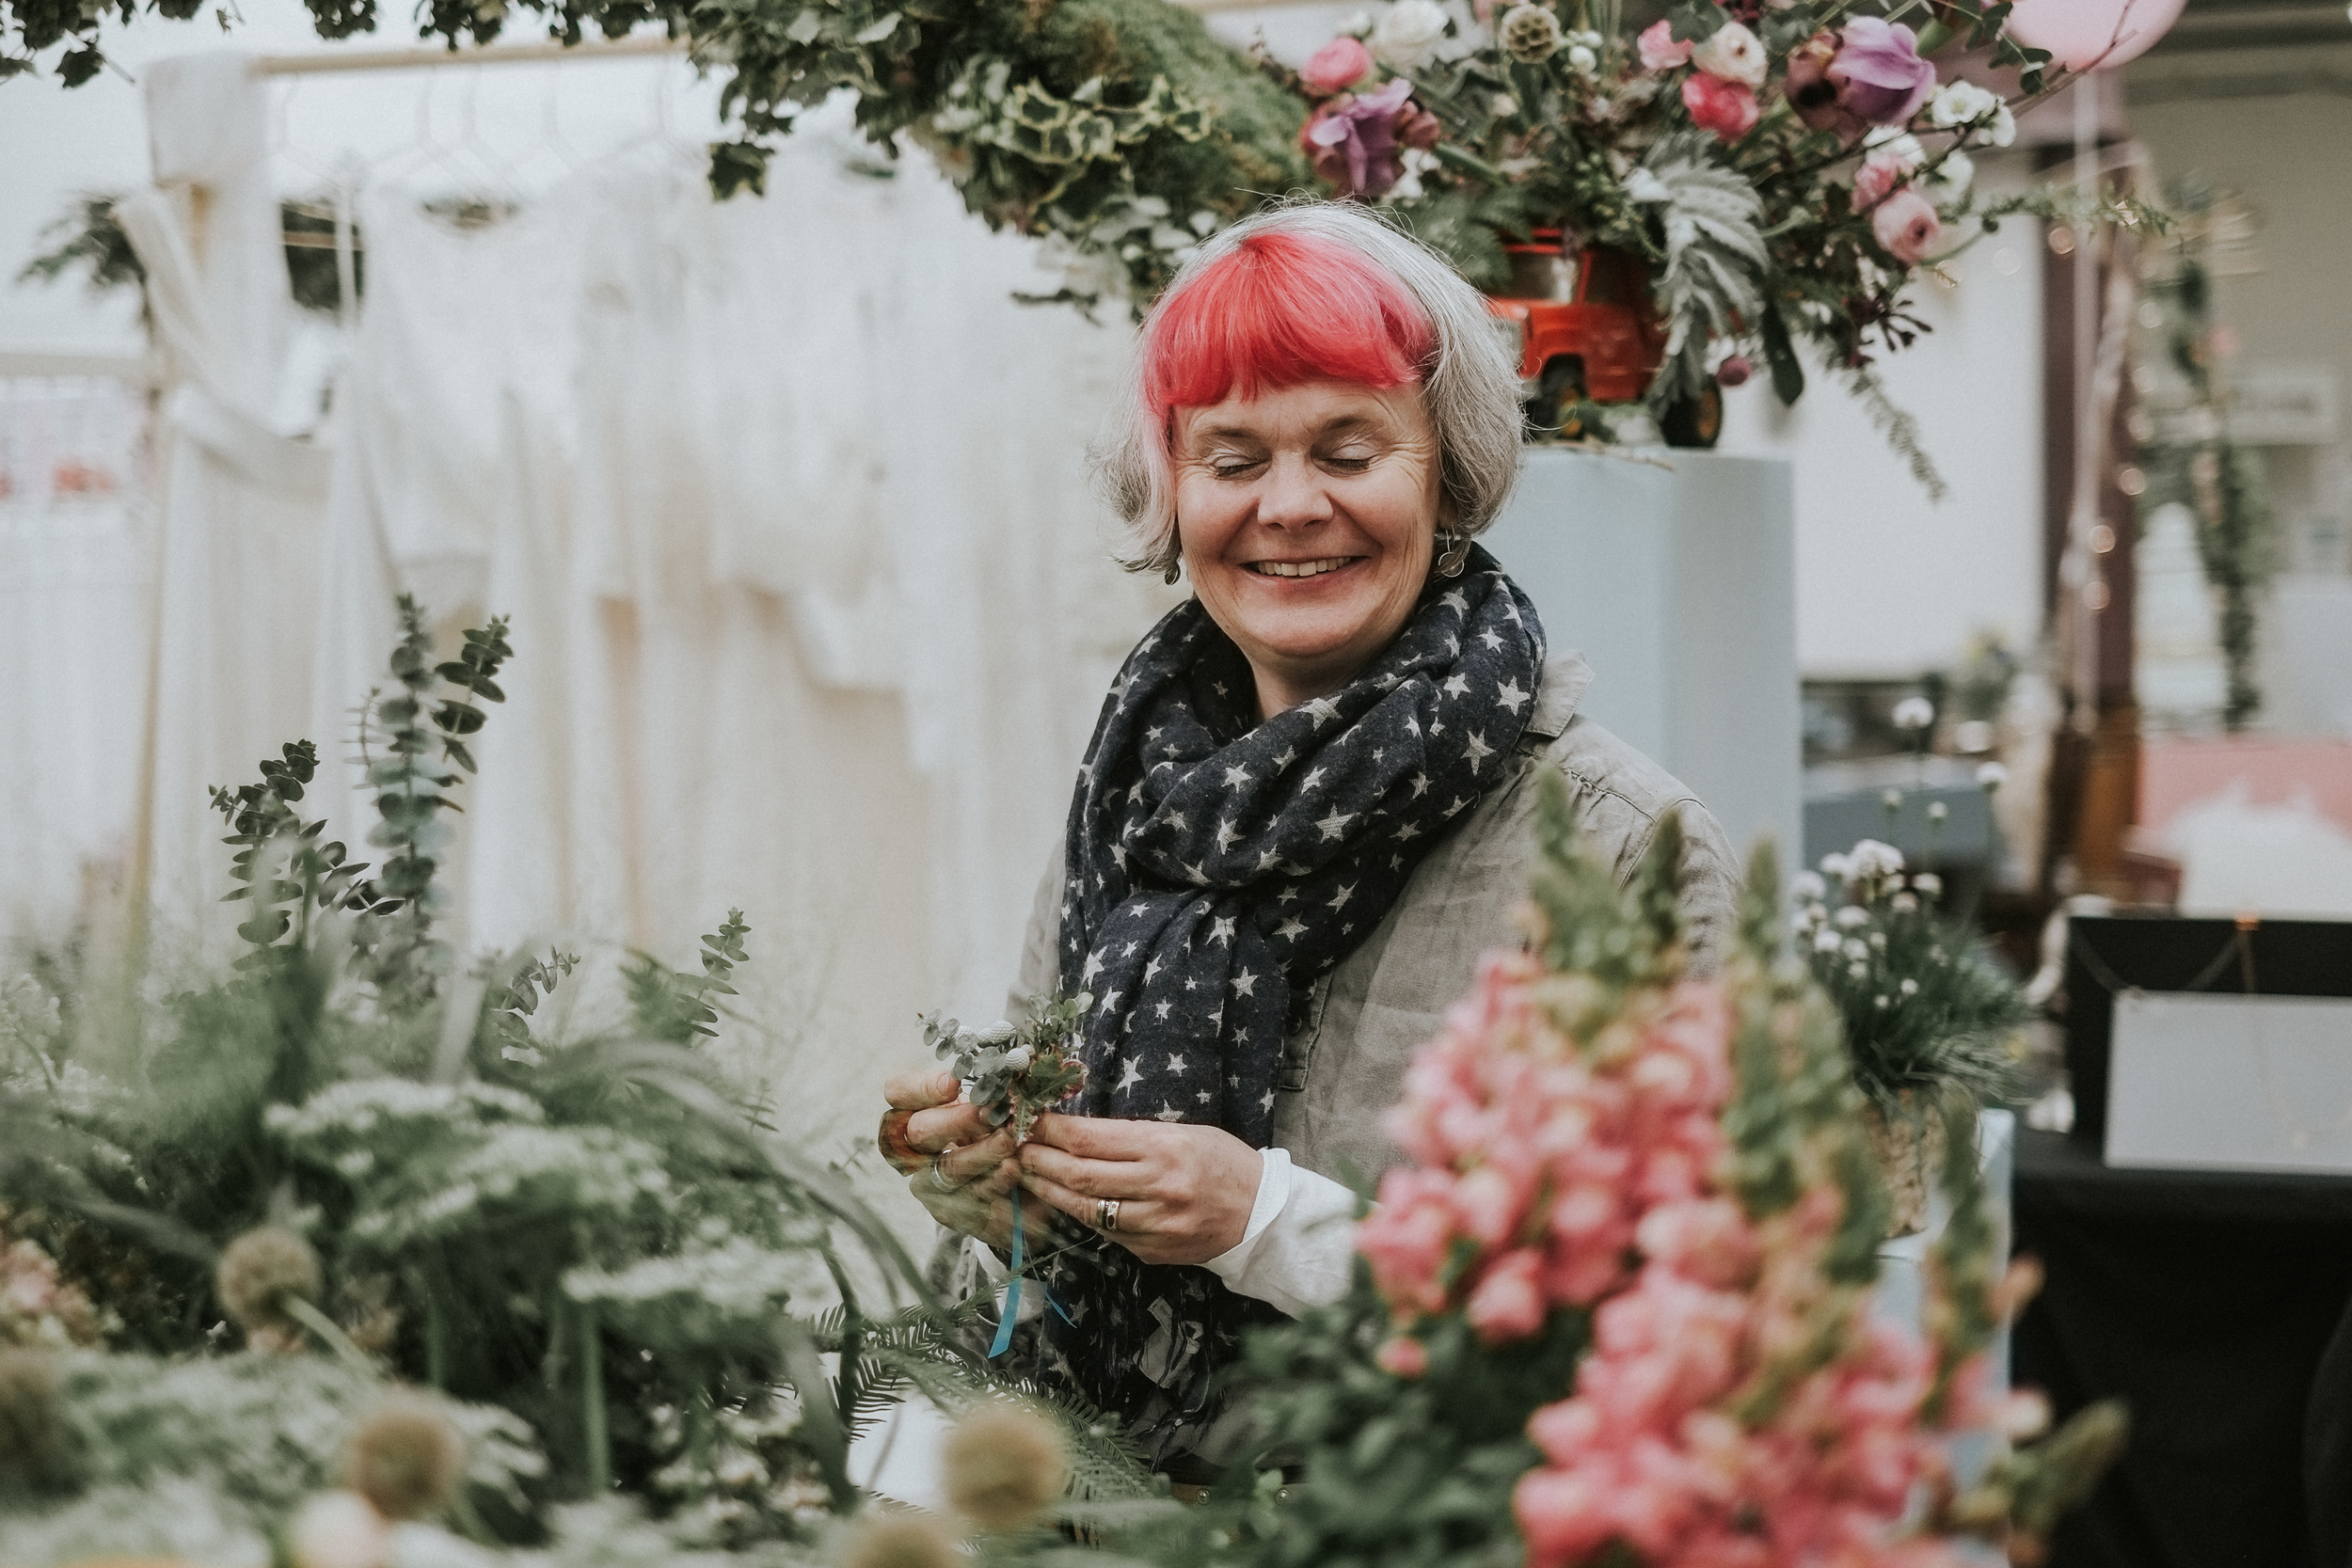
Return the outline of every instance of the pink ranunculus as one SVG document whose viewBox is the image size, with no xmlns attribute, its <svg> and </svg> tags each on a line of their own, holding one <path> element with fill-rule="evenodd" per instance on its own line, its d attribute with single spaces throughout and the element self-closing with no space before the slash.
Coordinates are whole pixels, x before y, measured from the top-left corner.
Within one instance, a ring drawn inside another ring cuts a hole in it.
<svg viewBox="0 0 2352 1568">
<path fill-rule="evenodd" d="M 1637 38 L 1637 51 L 1641 66 L 1645 71 L 1659 71 L 1688 65 L 1694 47 L 1692 40 L 1673 39 L 1671 21 L 1660 20 L 1643 31 Z"/>
<path fill-rule="evenodd" d="M 1897 260 L 1907 265 L 1916 263 L 1938 246 L 1942 237 L 1941 224 L 1931 204 L 1916 191 L 1904 188 L 1884 198 L 1871 213 L 1872 230 L 1880 245 Z"/>
<path fill-rule="evenodd" d="M 1828 70 L 1841 105 L 1869 125 L 1899 125 L 1908 122 L 1933 94 L 1938 82 L 1933 65 L 1919 56 L 1913 28 L 1875 17 L 1858 16 L 1849 19 L 1842 30 L 1839 48 Z"/>
<path fill-rule="evenodd" d="M 1908 159 L 1891 152 L 1880 151 L 1869 155 L 1855 174 L 1852 202 L 1854 212 L 1867 213 L 1884 200 L 1911 171 L 1912 165 Z"/>
<path fill-rule="evenodd" d="M 1490 1266 L 1466 1303 L 1466 1317 L 1483 1342 L 1491 1345 L 1532 1337 L 1542 1328 L 1548 1306 L 1537 1278 L 1542 1256 L 1532 1249 L 1519 1249 L 1504 1255 Z"/>
<path fill-rule="evenodd" d="M 1429 1361 L 1425 1345 L 1419 1339 L 1404 1335 L 1395 1335 L 1384 1342 L 1375 1354 L 1375 1365 L 1396 1376 L 1412 1380 L 1424 1375 Z"/>
<path fill-rule="evenodd" d="M 1716 135 L 1724 142 L 1734 142 L 1755 127 L 1761 115 L 1755 92 L 1743 85 L 1701 72 L 1695 72 L 1682 81 L 1681 97 L 1694 125 Z"/>
<path fill-rule="evenodd" d="M 1373 69 L 1373 58 L 1366 45 L 1353 37 L 1341 36 L 1333 39 L 1312 54 L 1300 71 L 1300 80 L 1311 90 L 1325 95 L 1345 91 L 1363 79 Z"/>
</svg>

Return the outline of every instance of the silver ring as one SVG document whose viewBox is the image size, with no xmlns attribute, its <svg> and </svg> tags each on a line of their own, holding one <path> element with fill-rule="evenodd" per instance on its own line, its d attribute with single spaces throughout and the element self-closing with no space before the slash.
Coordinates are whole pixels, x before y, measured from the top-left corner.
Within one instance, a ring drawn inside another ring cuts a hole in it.
<svg viewBox="0 0 2352 1568">
<path fill-rule="evenodd" d="M 1095 1221 L 1096 1228 L 1104 1232 L 1111 1232 L 1119 1229 L 1120 1200 L 1107 1198 L 1098 1199 Z"/>
<path fill-rule="evenodd" d="M 925 1168 L 932 1188 L 938 1195 L 950 1196 L 961 1190 L 960 1186 L 946 1177 L 943 1167 L 943 1157 L 934 1157 Z"/>
</svg>

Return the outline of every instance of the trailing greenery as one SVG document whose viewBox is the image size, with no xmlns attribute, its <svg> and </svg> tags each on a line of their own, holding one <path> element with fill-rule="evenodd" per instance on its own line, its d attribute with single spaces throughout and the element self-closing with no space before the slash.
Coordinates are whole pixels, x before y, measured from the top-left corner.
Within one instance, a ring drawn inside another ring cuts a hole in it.
<svg viewBox="0 0 2352 1568">
<path fill-rule="evenodd" d="M 37 243 L 45 245 L 17 274 L 18 282 L 53 282 L 78 273 L 92 295 L 137 290 L 145 312 L 146 271 L 114 213 L 119 193 L 83 193 L 72 198 L 63 212 L 43 228 Z M 303 309 L 332 315 L 343 305 L 334 241 L 336 223 L 334 211 L 315 200 L 287 199 L 279 205 L 286 243 L 284 250 L 291 297 Z M 365 255 L 355 228 L 354 289 L 358 295 L 365 292 Z"/>
<path fill-rule="evenodd" d="M 2261 454 L 2235 440 L 2229 430 L 2229 381 L 2221 370 L 2224 339 L 2215 320 L 2210 252 L 2221 206 L 2209 183 L 2194 176 L 2172 181 L 2168 195 L 2180 219 L 2171 235 L 2169 272 L 2151 277 L 2146 288 L 2162 313 L 2161 336 L 2166 362 L 2187 387 L 2187 405 L 2174 429 L 2143 447 L 2140 456 L 2149 482 L 2137 502 L 2141 522 L 2164 504 L 2184 504 L 2192 514 L 2201 565 L 2219 602 L 2219 639 L 2228 672 L 2223 721 L 2232 732 L 2245 728 L 2261 709 L 2262 697 L 2258 680 L 2258 604 L 2270 578 L 2276 541 Z"/>
</svg>

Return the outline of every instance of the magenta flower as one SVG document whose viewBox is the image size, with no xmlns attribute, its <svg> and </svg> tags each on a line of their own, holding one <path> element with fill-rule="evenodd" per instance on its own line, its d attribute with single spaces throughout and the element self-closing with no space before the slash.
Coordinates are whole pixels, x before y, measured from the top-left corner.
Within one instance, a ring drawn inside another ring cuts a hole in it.
<svg viewBox="0 0 2352 1568">
<path fill-rule="evenodd" d="M 1849 20 L 1843 28 L 1841 45 L 1828 73 L 1837 87 L 1840 104 L 1866 122 L 1876 125 L 1899 125 L 1907 122 L 1927 102 L 1938 85 L 1934 67 L 1917 55 L 1915 35 L 1911 26 L 1862 15 Z"/>
<path fill-rule="evenodd" d="M 1411 82 L 1398 77 L 1370 94 L 1342 95 L 1318 107 L 1302 132 L 1301 141 L 1318 173 L 1343 195 L 1375 198 L 1392 187 L 1403 174 L 1397 121 L 1410 96 Z"/>
<path fill-rule="evenodd" d="M 1933 66 L 1916 54 L 1916 36 L 1910 27 L 1871 17 L 1851 18 L 1840 33 L 1820 32 L 1792 50 L 1787 61 L 1783 89 L 1803 122 L 1817 130 L 1834 130 L 1849 141 L 1858 139 L 1870 126 L 1904 124 L 1924 106 L 1938 86 Z"/>
</svg>

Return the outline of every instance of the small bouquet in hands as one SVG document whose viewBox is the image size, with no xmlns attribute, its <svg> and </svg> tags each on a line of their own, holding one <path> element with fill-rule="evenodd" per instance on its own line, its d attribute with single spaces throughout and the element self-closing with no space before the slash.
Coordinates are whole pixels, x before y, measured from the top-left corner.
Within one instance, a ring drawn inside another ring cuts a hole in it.
<svg viewBox="0 0 2352 1568">
<path fill-rule="evenodd" d="M 1013 1126 L 1016 1143 L 1025 1142 L 1038 1116 L 1057 1106 L 1078 1091 L 1087 1077 L 1080 1052 L 1079 1022 L 1094 1001 L 1089 992 L 1055 995 L 1037 1005 L 1027 1024 L 1019 1026 L 1004 1021 L 977 1032 L 936 1013 L 922 1018 L 926 1042 L 966 1085 L 969 1099 L 991 1127 Z"/>
</svg>

